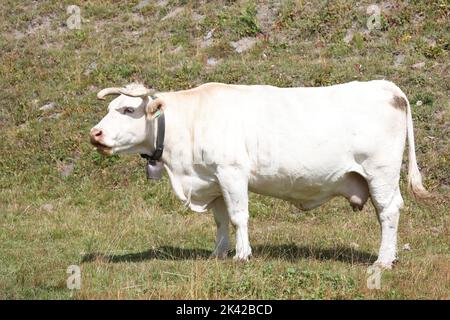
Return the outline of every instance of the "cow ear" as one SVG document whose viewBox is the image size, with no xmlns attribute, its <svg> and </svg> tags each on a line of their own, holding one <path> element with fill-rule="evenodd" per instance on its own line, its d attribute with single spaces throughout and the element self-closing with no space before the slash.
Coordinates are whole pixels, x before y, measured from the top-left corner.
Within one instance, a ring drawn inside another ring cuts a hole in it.
<svg viewBox="0 0 450 320">
<path fill-rule="evenodd" d="M 163 111 L 165 107 L 165 105 L 164 101 L 160 98 L 156 98 L 155 100 L 152 100 L 147 104 L 146 109 L 146 113 L 149 118 L 153 119 L 159 116 Z"/>
</svg>

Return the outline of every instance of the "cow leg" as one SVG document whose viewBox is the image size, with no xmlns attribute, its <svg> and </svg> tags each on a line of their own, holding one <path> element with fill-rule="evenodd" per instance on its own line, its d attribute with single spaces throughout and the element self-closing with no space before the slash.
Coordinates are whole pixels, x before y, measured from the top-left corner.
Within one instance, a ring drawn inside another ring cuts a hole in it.
<svg viewBox="0 0 450 320">
<path fill-rule="evenodd" d="M 236 254 L 233 260 L 247 261 L 251 255 L 251 249 L 248 234 L 248 220 L 249 216 L 248 209 L 248 182 L 246 173 L 244 171 L 237 168 L 232 167 L 230 168 L 218 168 L 217 177 L 219 181 L 223 196 L 230 220 L 236 229 Z"/>
<path fill-rule="evenodd" d="M 216 246 L 214 251 L 211 255 L 211 257 L 216 258 L 226 258 L 229 251 L 230 251 L 229 230 L 229 217 L 225 203 L 223 197 L 220 197 L 213 201 L 212 208 L 214 217 L 217 227 L 216 242 Z"/>
<path fill-rule="evenodd" d="M 381 243 L 378 258 L 374 264 L 385 269 L 391 269 L 393 263 L 397 258 L 397 237 L 400 209 L 403 205 L 403 200 L 400 193 L 398 183 L 398 178 L 395 184 L 388 183 L 383 179 L 379 180 L 375 179 L 369 183 L 370 191 L 373 203 L 376 209 L 381 228 Z"/>
</svg>

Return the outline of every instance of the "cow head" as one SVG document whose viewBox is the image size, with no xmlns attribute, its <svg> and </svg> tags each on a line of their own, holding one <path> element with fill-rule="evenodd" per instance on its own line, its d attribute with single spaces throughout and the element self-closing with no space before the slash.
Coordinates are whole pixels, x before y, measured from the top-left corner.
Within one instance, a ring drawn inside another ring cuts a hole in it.
<svg viewBox="0 0 450 320">
<path fill-rule="evenodd" d="M 108 107 L 108 112 L 103 119 L 90 130 L 90 141 L 97 149 L 99 153 L 106 155 L 111 155 L 117 153 L 148 153 L 152 150 L 153 122 L 151 120 L 156 112 L 163 106 L 160 98 L 153 99 L 148 96 L 155 94 L 155 90 L 146 88 L 140 84 L 130 84 L 123 88 L 107 88 L 100 91 L 97 95 L 98 98 L 103 100 L 106 95 L 120 95 L 111 101 Z"/>
</svg>

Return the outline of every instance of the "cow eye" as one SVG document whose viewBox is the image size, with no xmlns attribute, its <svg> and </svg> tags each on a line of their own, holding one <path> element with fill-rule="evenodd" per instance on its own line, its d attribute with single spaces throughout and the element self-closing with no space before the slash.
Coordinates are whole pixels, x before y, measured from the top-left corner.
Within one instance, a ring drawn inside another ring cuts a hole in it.
<svg viewBox="0 0 450 320">
<path fill-rule="evenodd" d="M 125 107 L 127 108 L 124 108 L 123 113 L 126 114 L 130 114 L 134 112 L 134 108 L 129 107 Z"/>
</svg>

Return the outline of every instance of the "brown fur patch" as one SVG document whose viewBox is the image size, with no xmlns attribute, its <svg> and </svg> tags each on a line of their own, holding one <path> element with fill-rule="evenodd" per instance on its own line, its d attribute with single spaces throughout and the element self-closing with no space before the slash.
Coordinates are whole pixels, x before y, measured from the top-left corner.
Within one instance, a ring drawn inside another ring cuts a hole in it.
<svg viewBox="0 0 450 320">
<path fill-rule="evenodd" d="M 392 101 L 391 103 L 394 108 L 404 111 L 406 111 L 407 106 L 407 102 L 405 98 L 398 96 L 394 96 Z"/>
</svg>

